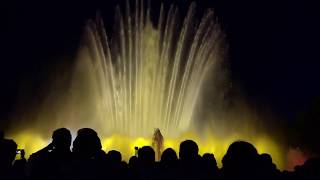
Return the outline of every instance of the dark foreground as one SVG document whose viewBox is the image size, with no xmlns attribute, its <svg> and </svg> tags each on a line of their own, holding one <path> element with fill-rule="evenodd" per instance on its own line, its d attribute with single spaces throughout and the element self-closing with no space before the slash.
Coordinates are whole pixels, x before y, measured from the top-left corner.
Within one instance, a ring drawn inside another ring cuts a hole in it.
<svg viewBox="0 0 320 180">
<path fill-rule="evenodd" d="M 121 153 L 113 150 L 106 153 L 101 149 L 101 143 L 97 133 L 93 130 L 88 128 L 80 129 L 73 143 L 72 151 L 70 151 L 71 141 L 71 135 L 69 130 L 62 128 L 54 131 L 52 138 L 52 142 L 46 147 L 30 156 L 27 161 L 24 157 L 24 151 L 17 151 L 17 144 L 12 140 L 4 139 L 2 132 L 0 139 L 0 180 L 14 179 L 25 180 L 80 180 L 84 179 L 93 180 L 121 179 L 142 180 L 155 179 L 157 180 L 172 179 L 176 180 L 181 179 L 201 179 L 222 180 L 245 179 L 270 180 L 274 179 L 289 180 L 305 180 L 309 179 L 320 180 L 320 160 L 317 158 L 307 160 L 304 165 L 296 167 L 294 172 L 283 171 L 279 171 L 268 154 L 258 154 L 254 146 L 248 142 L 240 141 L 236 141 L 230 145 L 222 161 L 223 167 L 219 170 L 214 155 L 207 153 L 202 156 L 198 155 L 198 146 L 194 141 L 190 140 L 183 141 L 180 145 L 178 156 L 173 149 L 169 148 L 163 151 L 159 162 L 155 161 L 156 155 L 155 151 L 149 146 L 145 146 L 137 150 L 137 154 L 131 157 L 128 163 L 122 161 Z M 21 159 L 14 161 L 16 153 L 20 153 Z"/>
</svg>

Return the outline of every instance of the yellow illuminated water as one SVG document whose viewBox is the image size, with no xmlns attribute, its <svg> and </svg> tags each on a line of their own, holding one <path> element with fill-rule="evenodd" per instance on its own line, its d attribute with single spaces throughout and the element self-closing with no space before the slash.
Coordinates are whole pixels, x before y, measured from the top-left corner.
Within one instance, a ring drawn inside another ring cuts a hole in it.
<svg viewBox="0 0 320 180">
<path fill-rule="evenodd" d="M 205 153 L 212 153 L 214 154 L 218 164 L 221 168 L 221 161 L 229 146 L 233 142 L 237 140 L 246 140 L 253 144 L 257 149 L 259 153 L 267 153 L 271 154 L 274 163 L 281 169 L 285 168 L 285 159 L 283 159 L 283 152 L 281 148 L 274 142 L 268 137 L 259 137 L 251 138 L 242 136 L 242 139 L 240 135 L 236 135 L 223 139 L 217 138 L 212 135 L 205 138 L 200 138 L 195 134 L 191 132 L 187 133 L 184 133 L 180 136 L 176 138 L 172 139 L 166 139 L 165 137 L 164 146 L 166 148 L 172 147 L 178 154 L 179 150 L 179 143 L 187 139 L 191 139 L 197 142 L 199 149 L 199 154 L 201 155 Z M 117 150 L 121 152 L 124 160 L 126 161 L 136 153 L 134 147 L 151 146 L 152 137 L 148 138 L 142 137 L 138 137 L 134 138 L 123 135 L 114 134 L 109 137 L 105 137 L 101 138 L 102 149 L 107 152 L 110 150 Z M 25 132 L 15 135 L 11 136 L 18 143 L 18 148 L 25 149 L 27 157 L 32 153 L 43 148 L 50 143 L 51 139 L 43 139 L 37 134 L 30 132 Z"/>
</svg>

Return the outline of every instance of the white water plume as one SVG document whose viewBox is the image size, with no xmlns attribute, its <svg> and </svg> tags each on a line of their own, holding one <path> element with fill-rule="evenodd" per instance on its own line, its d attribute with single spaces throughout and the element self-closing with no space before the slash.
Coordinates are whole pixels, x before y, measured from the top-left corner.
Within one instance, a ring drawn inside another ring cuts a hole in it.
<svg viewBox="0 0 320 180">
<path fill-rule="evenodd" d="M 107 37 L 103 21 L 98 15 L 96 21 L 89 21 L 85 29 L 85 33 L 78 60 L 74 72 L 74 79 L 71 88 L 71 93 L 83 88 L 81 96 L 88 101 L 81 101 L 83 108 L 77 108 L 75 103 L 79 94 L 74 95 L 72 109 L 81 109 L 80 115 L 78 114 L 74 121 L 86 121 L 86 124 L 95 124 L 95 128 L 103 129 L 107 132 L 139 136 L 148 135 L 153 132 L 153 128 L 159 128 L 166 135 L 176 135 L 180 132 L 188 129 L 193 119 L 196 119 L 195 108 L 199 102 L 203 83 L 209 71 L 213 70 L 216 63 L 220 60 L 223 49 L 223 35 L 218 24 L 214 20 L 213 10 L 206 11 L 198 24 L 195 17 L 196 9 L 196 4 L 192 3 L 181 25 L 179 25 L 179 12 L 177 7 L 171 6 L 167 12 L 162 4 L 161 6 L 158 23 L 155 27 L 151 21 L 150 7 L 145 7 L 143 2 L 137 0 L 133 12 L 128 1 L 123 11 L 117 7 L 115 19 L 115 31 L 111 39 Z"/>
</svg>

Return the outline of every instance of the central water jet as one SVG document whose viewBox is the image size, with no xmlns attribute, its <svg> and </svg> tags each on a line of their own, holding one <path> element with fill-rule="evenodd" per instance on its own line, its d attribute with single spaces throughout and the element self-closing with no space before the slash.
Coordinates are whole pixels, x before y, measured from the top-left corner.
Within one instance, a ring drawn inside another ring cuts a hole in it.
<svg viewBox="0 0 320 180">
<path fill-rule="evenodd" d="M 89 74 L 89 79 L 88 89 L 91 94 L 88 99 L 93 107 L 90 107 L 90 115 L 84 116 L 90 118 L 87 122 L 98 123 L 99 129 L 109 133 L 117 133 L 135 136 L 144 136 L 152 134 L 154 128 L 159 128 L 165 136 L 175 136 L 188 129 L 193 119 L 196 119 L 195 108 L 199 102 L 203 82 L 208 72 L 214 70 L 214 65 L 221 59 L 223 39 L 219 24 L 215 23 L 212 9 L 205 12 L 198 24 L 195 17 L 196 4 L 191 4 L 187 13 L 181 24 L 179 24 L 179 12 L 176 6 L 172 6 L 167 10 L 161 5 L 158 23 L 154 26 L 151 20 L 150 7 L 145 7 L 143 1 L 136 1 L 135 8 L 132 12 L 129 1 L 123 9 L 117 6 L 115 20 L 115 32 L 110 39 L 107 36 L 102 18 L 98 15 L 95 21 L 89 21 L 85 29 L 85 33 L 74 74 L 74 78 L 82 77 L 85 71 Z M 71 88 L 78 89 L 79 81 L 74 80 Z"/>
</svg>

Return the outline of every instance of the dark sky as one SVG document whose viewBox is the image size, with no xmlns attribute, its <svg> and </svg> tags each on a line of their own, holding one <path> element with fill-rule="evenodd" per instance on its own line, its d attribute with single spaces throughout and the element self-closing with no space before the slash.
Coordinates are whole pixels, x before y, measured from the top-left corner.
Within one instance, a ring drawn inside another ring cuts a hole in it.
<svg viewBox="0 0 320 180">
<path fill-rule="evenodd" d="M 319 17 L 317 6 L 306 1 L 252 0 L 198 0 L 199 9 L 214 7 L 218 17 L 226 33 L 230 48 L 228 61 L 230 66 L 231 80 L 241 87 L 246 96 L 253 102 L 257 104 L 266 104 L 277 114 L 288 122 L 295 117 L 297 112 L 304 111 L 319 95 L 320 90 L 319 71 Z M 0 94 L 0 125 L 5 124 L 9 116 L 14 112 L 21 86 L 31 86 L 34 91 L 35 96 L 41 96 L 41 84 L 47 80 L 48 72 L 61 61 L 72 58 L 78 46 L 82 29 L 87 19 L 94 17 L 95 13 L 99 8 L 105 18 L 108 27 L 112 27 L 113 10 L 116 0 L 94 1 L 96 0 L 76 1 L 8 1 L 0 2 L 1 22 L 1 33 L 0 37 L 1 51 L 0 79 L 1 83 Z M 188 8 L 188 1 L 182 0 L 175 1 L 182 10 Z M 163 0 L 168 4 L 173 0 Z"/>
</svg>

